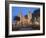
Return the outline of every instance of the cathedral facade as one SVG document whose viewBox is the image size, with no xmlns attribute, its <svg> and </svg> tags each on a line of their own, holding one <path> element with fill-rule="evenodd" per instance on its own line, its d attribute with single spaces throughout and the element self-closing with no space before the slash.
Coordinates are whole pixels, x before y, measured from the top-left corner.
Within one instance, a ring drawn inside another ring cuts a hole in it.
<svg viewBox="0 0 46 38">
<path fill-rule="evenodd" d="M 20 17 L 20 21 L 17 21 L 17 25 L 25 26 L 26 25 L 32 24 L 32 13 L 29 12 L 27 15 L 23 16 L 22 17 L 22 13 L 19 13 L 18 16 Z"/>
</svg>

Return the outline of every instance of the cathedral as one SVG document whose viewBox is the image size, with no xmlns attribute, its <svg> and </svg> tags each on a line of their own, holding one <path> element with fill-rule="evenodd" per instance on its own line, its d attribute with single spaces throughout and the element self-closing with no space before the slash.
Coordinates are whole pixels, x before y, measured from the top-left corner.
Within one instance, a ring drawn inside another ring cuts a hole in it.
<svg viewBox="0 0 46 38">
<path fill-rule="evenodd" d="M 18 14 L 18 17 L 20 17 L 20 21 L 17 21 L 17 25 L 26 26 L 24 25 L 29 25 L 30 24 L 31 26 L 32 22 L 32 13 L 29 12 L 29 13 L 26 14 L 28 15 L 22 16 L 22 13 L 20 11 Z"/>
</svg>

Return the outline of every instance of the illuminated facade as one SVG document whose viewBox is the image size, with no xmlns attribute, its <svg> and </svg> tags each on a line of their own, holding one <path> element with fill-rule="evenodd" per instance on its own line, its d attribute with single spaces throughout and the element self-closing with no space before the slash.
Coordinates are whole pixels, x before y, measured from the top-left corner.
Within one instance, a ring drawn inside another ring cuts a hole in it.
<svg viewBox="0 0 46 38">
<path fill-rule="evenodd" d="M 17 25 L 21 25 L 26 26 L 24 25 L 32 24 L 32 13 L 28 13 L 27 15 L 23 16 L 22 15 L 21 11 L 18 15 L 20 17 L 20 21 L 17 21 Z"/>
</svg>

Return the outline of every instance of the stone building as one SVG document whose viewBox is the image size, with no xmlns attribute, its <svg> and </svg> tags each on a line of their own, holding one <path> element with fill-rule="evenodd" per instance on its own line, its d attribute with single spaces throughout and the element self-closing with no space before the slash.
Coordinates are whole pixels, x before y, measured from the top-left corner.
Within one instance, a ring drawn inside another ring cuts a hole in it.
<svg viewBox="0 0 46 38">
<path fill-rule="evenodd" d="M 22 17 L 22 13 L 20 11 L 18 14 L 18 17 L 20 17 L 20 21 L 16 21 L 18 22 L 16 24 L 21 26 L 25 26 L 31 24 L 32 24 L 32 13 L 29 12 L 27 15 L 23 16 Z"/>
</svg>

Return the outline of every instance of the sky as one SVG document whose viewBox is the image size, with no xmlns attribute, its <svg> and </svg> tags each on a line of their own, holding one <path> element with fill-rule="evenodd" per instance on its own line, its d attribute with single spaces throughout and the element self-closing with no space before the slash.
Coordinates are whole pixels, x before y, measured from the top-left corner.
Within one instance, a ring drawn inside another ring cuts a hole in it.
<svg viewBox="0 0 46 38">
<path fill-rule="evenodd" d="M 38 8 L 26 7 L 12 7 L 12 16 L 13 18 L 18 15 L 19 12 L 21 12 L 23 16 L 25 15 L 30 11 L 32 14 L 37 8 L 38 10 Z"/>
</svg>

